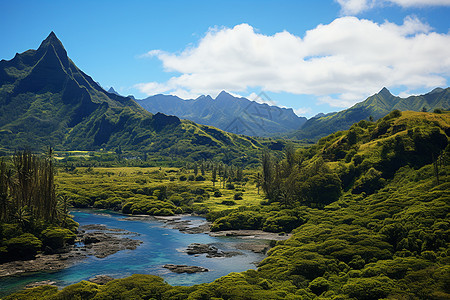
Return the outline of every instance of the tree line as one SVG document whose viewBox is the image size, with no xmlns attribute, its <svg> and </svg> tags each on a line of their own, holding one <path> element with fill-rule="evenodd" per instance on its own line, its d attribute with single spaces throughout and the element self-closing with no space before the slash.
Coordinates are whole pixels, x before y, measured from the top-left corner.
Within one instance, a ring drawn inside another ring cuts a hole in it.
<svg viewBox="0 0 450 300">
<path fill-rule="evenodd" d="M 277 202 L 289 207 L 297 205 L 306 205 L 314 207 L 322 207 L 338 199 L 341 194 L 341 181 L 338 175 L 329 168 L 325 163 L 322 157 L 319 156 L 309 160 L 300 152 L 296 152 L 292 144 L 288 144 L 284 150 L 284 158 L 278 161 L 268 150 L 264 150 L 262 154 L 262 173 L 256 176 L 258 186 L 260 185 L 270 203 Z"/>
<path fill-rule="evenodd" d="M 221 162 L 209 161 L 199 161 L 201 162 L 196 162 L 186 165 L 186 169 L 191 169 L 194 173 L 195 177 L 199 176 L 200 171 L 201 176 L 205 176 L 206 172 L 211 172 L 211 180 L 214 187 L 216 182 L 219 182 L 220 186 L 224 188 L 227 186 L 225 185 L 234 182 L 240 182 L 244 181 L 244 173 L 242 168 L 232 165 L 227 165 Z"/>
<path fill-rule="evenodd" d="M 45 157 L 40 157 L 33 154 L 29 151 L 18 151 L 13 155 L 12 159 L 8 164 L 4 159 L 0 163 L 0 222 L 11 222 L 30 223 L 33 221 L 42 221 L 52 223 L 57 221 L 61 215 L 58 212 L 58 203 L 54 180 L 55 171 L 52 156 L 52 150 L 51 148 Z"/>
</svg>

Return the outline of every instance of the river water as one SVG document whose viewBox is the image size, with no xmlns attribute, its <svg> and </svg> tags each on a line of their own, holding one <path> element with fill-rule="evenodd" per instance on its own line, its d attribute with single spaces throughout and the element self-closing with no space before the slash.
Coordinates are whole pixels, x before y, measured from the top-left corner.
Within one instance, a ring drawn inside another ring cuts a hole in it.
<svg viewBox="0 0 450 300">
<path fill-rule="evenodd" d="M 168 227 L 161 221 L 150 219 L 133 220 L 122 214 L 95 210 L 76 210 L 71 212 L 75 219 L 80 225 L 95 224 L 102 224 L 108 227 L 124 229 L 138 234 L 130 237 L 144 242 L 134 250 L 123 250 L 104 258 L 89 257 L 68 268 L 52 273 L 34 273 L 27 276 L 13 277 L 0 279 L 0 297 L 22 288 L 29 283 L 38 281 L 49 280 L 55 281 L 60 288 L 90 278 L 96 275 L 108 275 L 114 278 L 121 278 L 135 274 L 149 274 L 161 276 L 171 285 L 189 285 L 210 282 L 231 272 L 239 272 L 256 268 L 255 264 L 263 259 L 263 255 L 244 250 L 236 250 L 236 245 L 247 241 L 239 238 L 227 237 L 212 237 L 206 234 L 187 234 Z M 224 251 L 238 251 L 243 254 L 226 258 L 207 258 L 205 254 L 197 256 L 187 255 L 184 251 L 190 243 L 211 244 Z M 180 264 L 192 266 L 199 266 L 209 269 L 209 272 L 190 274 L 185 273 L 181 274 L 174 273 L 161 267 L 165 264 Z M 189 220 L 194 224 L 204 223 L 204 218 L 189 216 L 184 216 L 182 220 Z"/>
</svg>

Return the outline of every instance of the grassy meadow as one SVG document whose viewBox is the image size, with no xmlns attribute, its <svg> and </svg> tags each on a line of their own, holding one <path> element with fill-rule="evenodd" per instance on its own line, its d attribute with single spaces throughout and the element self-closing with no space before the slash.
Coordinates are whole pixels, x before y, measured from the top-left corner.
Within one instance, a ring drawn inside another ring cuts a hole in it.
<svg viewBox="0 0 450 300">
<path fill-rule="evenodd" d="M 236 209 L 240 206 L 249 206 L 258 205 L 263 199 L 263 192 L 258 190 L 255 181 L 251 179 L 254 174 L 249 171 L 244 171 L 244 182 L 233 182 L 231 186 L 226 184 L 220 179 L 213 184 L 211 171 L 205 171 L 204 180 L 195 180 L 194 171 L 183 168 L 157 167 L 78 167 L 72 170 L 66 170 L 62 167 L 57 170 L 56 183 L 61 194 L 66 196 L 71 204 L 76 207 L 92 207 L 119 210 L 128 202 L 137 199 L 143 200 L 148 199 L 172 200 L 184 208 L 183 212 L 194 213 L 218 212 L 231 209 Z M 166 196 L 160 196 L 161 189 L 166 189 Z M 235 197 L 237 193 L 242 193 L 242 197 Z"/>
</svg>

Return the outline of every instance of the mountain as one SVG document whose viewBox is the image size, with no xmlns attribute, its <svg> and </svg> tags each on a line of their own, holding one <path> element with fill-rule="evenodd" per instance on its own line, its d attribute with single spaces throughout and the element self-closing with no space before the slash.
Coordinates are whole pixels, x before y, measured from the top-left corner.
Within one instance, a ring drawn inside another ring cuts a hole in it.
<svg viewBox="0 0 450 300">
<path fill-rule="evenodd" d="M 155 113 L 159 112 L 176 116 L 183 119 L 188 119 L 200 124 L 209 125 L 219 128 L 228 132 L 253 136 L 272 136 L 276 134 L 282 134 L 299 128 L 306 120 L 306 118 L 297 116 L 292 109 L 282 108 L 252 101 L 242 97 L 241 98 L 233 96 L 223 90 L 214 100 L 211 96 L 201 96 L 196 99 L 184 100 L 178 97 L 169 95 L 154 95 L 142 100 L 136 101 L 143 107 L 150 112 Z"/>
<path fill-rule="evenodd" d="M 435 109 L 442 109 L 446 110 L 450 109 L 450 88 L 443 89 L 437 88 L 427 94 L 403 98 L 392 95 L 387 88 L 383 88 L 379 93 L 369 97 L 364 101 L 356 104 L 350 108 L 339 112 L 331 113 L 324 115 L 318 115 L 304 123 L 302 127 L 291 135 L 292 138 L 317 140 L 334 132 L 349 129 L 351 125 L 362 120 L 369 120 L 371 119 L 375 121 L 385 116 L 393 110 L 408 111 L 420 111 L 424 108 L 428 111 L 432 111 Z"/>
<path fill-rule="evenodd" d="M 0 60 L 0 147 L 12 150 L 20 148 L 41 149 L 52 145 L 55 149 L 81 150 L 114 149 L 120 146 L 124 150 L 134 150 L 162 155 L 166 159 L 176 158 L 191 159 L 206 159 L 217 155 L 224 160 L 233 153 L 241 160 L 247 159 L 252 152 L 262 146 L 260 142 L 254 139 L 227 133 L 209 126 L 199 125 L 189 121 L 181 121 L 178 117 L 165 115 L 160 113 L 153 115 L 141 107 L 131 97 L 124 97 L 106 91 L 89 76 L 79 69 L 69 57 L 60 40 L 52 32 L 41 44 L 37 50 L 29 50 L 15 56 L 12 60 Z"/>
<path fill-rule="evenodd" d="M 121 94 L 117 93 L 113 87 L 109 87 L 111 88 L 108 90 L 108 93 L 117 94 L 115 95 L 119 95 Z"/>
</svg>

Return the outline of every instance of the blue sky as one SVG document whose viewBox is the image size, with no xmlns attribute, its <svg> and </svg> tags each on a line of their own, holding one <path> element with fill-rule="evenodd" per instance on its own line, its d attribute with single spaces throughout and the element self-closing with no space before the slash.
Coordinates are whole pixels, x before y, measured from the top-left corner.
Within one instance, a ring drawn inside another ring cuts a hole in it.
<svg viewBox="0 0 450 300">
<path fill-rule="evenodd" d="M 300 115 L 310 117 L 318 113 L 342 110 L 379 91 L 385 85 L 393 94 L 404 96 L 426 92 L 438 86 L 447 87 L 450 76 L 450 0 L 392 0 L 240 1 L 132 1 L 11 1 L 1 0 L 0 5 L 0 58 L 10 60 L 16 53 L 37 48 L 42 40 L 53 30 L 63 43 L 71 59 L 84 71 L 106 88 L 113 86 L 119 93 L 143 98 L 156 93 L 175 94 L 184 98 L 191 98 L 203 94 L 209 94 L 214 97 L 222 90 L 250 98 L 292 108 Z M 271 99 L 256 99 L 262 91 Z"/>
</svg>

